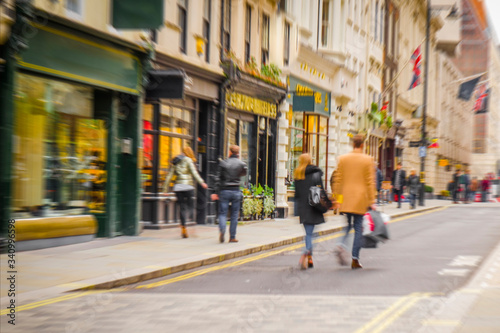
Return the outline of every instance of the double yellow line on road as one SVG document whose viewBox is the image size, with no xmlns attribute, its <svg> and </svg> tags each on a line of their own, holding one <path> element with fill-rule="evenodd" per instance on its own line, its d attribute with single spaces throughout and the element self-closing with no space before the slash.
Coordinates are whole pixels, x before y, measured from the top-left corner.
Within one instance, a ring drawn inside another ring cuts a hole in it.
<svg viewBox="0 0 500 333">
<path fill-rule="evenodd" d="M 381 332 L 393 323 L 399 318 L 414 305 L 421 300 L 430 297 L 434 295 L 439 295 L 436 293 L 413 293 L 409 295 L 401 298 L 388 308 L 382 312 L 374 318 L 369 322 L 355 332 L 356 333 L 364 333 L 368 332 L 373 333 L 379 333 Z"/>
<path fill-rule="evenodd" d="M 148 289 L 166 285 L 186 280 L 213 272 L 221 270 L 226 268 L 235 267 L 285 252 L 296 250 L 303 247 L 302 242 L 294 245 L 286 247 L 282 249 L 270 251 L 251 257 L 235 261 L 230 263 L 218 265 L 198 270 L 172 278 L 157 282 L 138 286 L 133 289 Z M 127 290 L 133 290 L 129 288 L 120 288 L 122 289 L 95 290 L 71 294 L 44 300 L 16 307 L 16 312 L 28 310 L 72 299 L 78 298 L 92 294 L 110 292 L 117 292 Z M 440 211 L 448 207 L 444 207 L 419 213 L 405 216 L 389 221 L 389 223 L 392 223 L 427 214 L 434 212 Z M 313 243 L 319 243 L 344 236 L 340 233 L 336 233 L 331 235 L 321 237 L 316 239 Z M 10 313 L 8 309 L 0 310 L 0 316 Z"/>
</svg>

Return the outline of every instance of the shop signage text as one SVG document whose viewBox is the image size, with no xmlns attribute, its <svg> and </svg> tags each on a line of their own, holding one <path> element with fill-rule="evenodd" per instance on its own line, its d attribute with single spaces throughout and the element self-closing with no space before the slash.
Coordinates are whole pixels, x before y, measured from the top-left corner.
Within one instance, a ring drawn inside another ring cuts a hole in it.
<svg viewBox="0 0 500 333">
<path fill-rule="evenodd" d="M 303 81 L 292 76 L 289 76 L 288 81 L 289 86 L 294 95 L 288 95 L 288 102 L 293 105 L 293 112 L 314 112 L 326 115 L 330 115 L 330 93 L 322 89 L 313 86 Z"/>
<path fill-rule="evenodd" d="M 229 107 L 267 117 L 275 118 L 277 114 L 277 109 L 276 105 L 259 99 L 244 95 L 239 93 L 234 92 L 226 95 L 226 105 Z"/>
</svg>

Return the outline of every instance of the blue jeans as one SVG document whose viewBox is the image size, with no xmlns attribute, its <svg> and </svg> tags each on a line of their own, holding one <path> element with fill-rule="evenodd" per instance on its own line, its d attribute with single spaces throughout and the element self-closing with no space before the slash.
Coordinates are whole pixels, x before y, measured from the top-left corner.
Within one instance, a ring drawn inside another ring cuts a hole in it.
<svg viewBox="0 0 500 333">
<path fill-rule="evenodd" d="M 231 210 L 230 231 L 230 239 L 234 239 L 236 236 L 236 232 L 237 226 L 240 207 L 242 198 L 242 194 L 240 190 L 221 190 L 219 197 L 219 228 L 221 233 L 225 234 L 227 217 L 227 214 L 229 207 L 230 202 L 232 206 Z"/>
<path fill-rule="evenodd" d="M 410 192 L 410 207 L 414 208 L 416 203 L 416 199 L 417 195 L 415 194 L 411 194 Z"/>
<path fill-rule="evenodd" d="M 305 238 L 305 247 L 304 254 L 307 254 L 312 255 L 312 239 L 315 225 L 307 224 L 303 224 L 306 233 Z"/>
<path fill-rule="evenodd" d="M 342 240 L 342 244 L 345 245 L 348 235 L 353 226 L 355 231 L 353 247 L 352 252 L 352 259 L 359 259 L 359 255 L 362 244 L 362 233 L 363 219 L 363 215 L 354 214 L 346 213 L 348 226 L 346 228 L 345 234 Z"/>
</svg>

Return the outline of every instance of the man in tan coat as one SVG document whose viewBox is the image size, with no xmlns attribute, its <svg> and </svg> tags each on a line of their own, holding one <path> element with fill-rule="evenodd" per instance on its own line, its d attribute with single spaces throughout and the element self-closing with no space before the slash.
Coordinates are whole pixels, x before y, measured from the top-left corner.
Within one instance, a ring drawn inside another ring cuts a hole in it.
<svg viewBox="0 0 500 333">
<path fill-rule="evenodd" d="M 352 254 L 352 261 L 351 265 L 352 269 L 363 268 L 359 262 L 359 254 L 362 243 L 362 227 L 363 215 L 367 212 L 368 208 L 375 203 L 376 193 L 375 175 L 373 165 L 373 161 L 371 157 L 363 153 L 364 141 L 364 137 L 359 134 L 353 137 L 353 150 L 352 152 L 339 157 L 335 178 L 334 193 L 335 203 L 333 208 L 340 208 L 340 212 L 347 216 L 348 226 L 340 248 L 338 253 L 341 264 L 347 265 L 347 263 L 343 258 L 342 251 L 345 251 L 345 243 L 350 229 L 354 226 L 355 233 Z"/>
</svg>

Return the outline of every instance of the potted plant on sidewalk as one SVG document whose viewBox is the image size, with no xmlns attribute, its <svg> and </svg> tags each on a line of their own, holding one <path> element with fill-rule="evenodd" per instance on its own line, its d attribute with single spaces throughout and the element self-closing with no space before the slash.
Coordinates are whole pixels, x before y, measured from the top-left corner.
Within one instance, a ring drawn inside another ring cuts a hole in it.
<svg viewBox="0 0 500 333">
<path fill-rule="evenodd" d="M 274 198 L 274 190 L 268 186 L 266 185 L 265 184 L 264 191 L 263 210 L 265 218 L 270 216 L 272 219 L 274 216 L 275 207 Z"/>
</svg>

